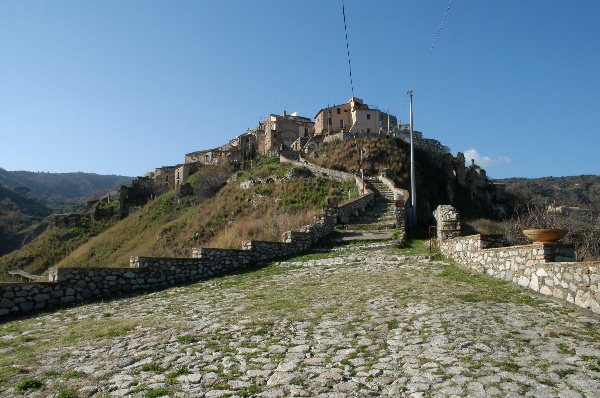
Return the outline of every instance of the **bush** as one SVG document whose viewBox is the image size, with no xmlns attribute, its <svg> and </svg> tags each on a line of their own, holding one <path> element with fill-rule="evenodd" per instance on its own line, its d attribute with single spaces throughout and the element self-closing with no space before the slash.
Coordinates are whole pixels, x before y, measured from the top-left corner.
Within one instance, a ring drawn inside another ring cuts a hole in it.
<svg viewBox="0 0 600 398">
<path fill-rule="evenodd" d="M 516 208 L 513 215 L 510 219 L 505 219 L 503 223 L 504 235 L 506 242 L 512 245 L 522 245 L 531 243 L 531 241 L 524 235 L 522 231 L 528 229 L 569 229 L 568 221 L 563 217 L 559 217 L 549 212 L 546 205 L 528 203 L 523 206 Z"/>
<path fill-rule="evenodd" d="M 31 378 L 27 378 L 18 383 L 17 388 L 17 390 L 22 391 L 23 391 L 42 388 L 43 384 L 42 382 L 36 379 Z"/>
<path fill-rule="evenodd" d="M 499 222 L 483 218 L 481 218 L 474 220 L 470 221 L 466 221 L 463 226 L 463 231 L 475 234 L 494 235 L 503 235 L 504 231 L 503 224 Z"/>
</svg>

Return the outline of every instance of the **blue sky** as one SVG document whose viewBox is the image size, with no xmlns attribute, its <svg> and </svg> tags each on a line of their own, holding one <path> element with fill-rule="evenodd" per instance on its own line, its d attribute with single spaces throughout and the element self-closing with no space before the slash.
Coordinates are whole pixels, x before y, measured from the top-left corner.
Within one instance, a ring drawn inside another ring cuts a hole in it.
<svg viewBox="0 0 600 398">
<path fill-rule="evenodd" d="M 78 171 L 136 176 L 163 166 L 183 163 L 185 153 L 220 146 L 264 120 L 270 113 L 293 112 L 313 118 L 322 107 L 346 102 L 351 96 L 341 0 L 97 1 L 0 1 L 0 167 L 10 170 L 66 172 Z M 428 62 L 419 76 L 448 6 L 448 0 L 390 1 L 344 0 L 353 77 L 354 95 L 408 123 L 409 109 L 406 91 L 413 88 L 414 128 L 450 147 L 454 155 L 460 150 L 486 169 L 491 178 L 554 176 L 600 174 L 600 28 L 600 0 L 454 0 Z"/>
</svg>

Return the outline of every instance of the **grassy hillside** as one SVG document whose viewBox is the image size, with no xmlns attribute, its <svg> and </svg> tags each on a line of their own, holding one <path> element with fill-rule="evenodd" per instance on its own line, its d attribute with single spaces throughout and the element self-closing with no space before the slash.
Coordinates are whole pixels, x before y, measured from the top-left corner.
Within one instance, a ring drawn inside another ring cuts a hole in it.
<svg viewBox="0 0 600 398">
<path fill-rule="evenodd" d="M 87 173 L 38 173 L 23 171 L 6 171 L 0 167 L 0 256 L 5 255 L 24 246 L 35 239 L 48 228 L 48 224 L 43 220 L 52 213 L 58 214 L 85 211 L 89 200 L 93 200 L 105 195 L 111 190 L 115 190 L 123 184 L 129 184 L 132 180 L 128 177 Z"/>
<path fill-rule="evenodd" d="M 265 159 L 250 171 L 241 171 L 234 175 L 230 182 L 209 199 L 201 194 L 203 186 L 212 180 L 211 175 L 201 172 L 190 178 L 192 184 L 196 186 L 195 195 L 178 198 L 174 190 L 166 193 L 93 239 L 85 243 L 56 265 L 60 267 L 74 266 L 91 267 L 128 267 L 130 255 L 183 257 L 190 256 L 192 247 L 222 247 L 241 248 L 241 241 L 246 239 L 279 240 L 282 232 L 307 224 L 326 201 L 327 196 L 334 194 L 346 198 L 357 193 L 353 182 L 336 182 L 319 177 L 284 178 L 295 166 L 281 165 L 274 159 Z M 275 182 L 256 184 L 244 190 L 239 183 L 255 178 L 273 176 Z M 304 169 L 299 175 L 308 175 L 308 171 Z"/>
<path fill-rule="evenodd" d="M 9 189 L 0 185 L 0 256 L 18 248 L 32 236 L 36 234 L 36 228 L 30 228 L 39 223 L 52 212 L 45 202 L 31 195 L 27 189 Z"/>
<path fill-rule="evenodd" d="M 21 269 L 35 275 L 42 273 L 70 254 L 73 250 L 116 223 L 119 215 L 119 202 L 110 203 L 97 203 L 95 210 L 95 220 L 92 221 L 91 213 L 82 214 L 83 221 L 77 226 L 60 228 L 52 225 L 46 220 L 34 227 L 38 231 L 32 231 L 28 234 L 35 237 L 20 249 L 0 257 L 0 281 L 15 281 L 19 279 L 8 275 L 8 270 Z"/>
</svg>

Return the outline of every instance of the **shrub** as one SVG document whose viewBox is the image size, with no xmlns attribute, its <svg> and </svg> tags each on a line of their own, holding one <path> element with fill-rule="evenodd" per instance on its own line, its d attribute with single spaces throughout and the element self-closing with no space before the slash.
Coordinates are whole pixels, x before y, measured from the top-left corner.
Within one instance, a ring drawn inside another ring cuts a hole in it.
<svg viewBox="0 0 600 398">
<path fill-rule="evenodd" d="M 17 388 L 17 390 L 22 391 L 23 391 L 42 388 L 43 384 L 42 382 L 36 379 L 31 378 L 27 378 L 18 383 Z"/>
</svg>

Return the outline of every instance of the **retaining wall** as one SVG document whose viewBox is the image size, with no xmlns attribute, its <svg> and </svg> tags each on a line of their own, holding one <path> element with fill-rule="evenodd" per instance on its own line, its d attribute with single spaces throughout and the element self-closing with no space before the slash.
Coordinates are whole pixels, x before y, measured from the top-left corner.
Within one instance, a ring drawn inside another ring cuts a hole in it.
<svg viewBox="0 0 600 398">
<path fill-rule="evenodd" d="M 545 295 L 554 297 L 600 314 L 600 262 L 576 262 L 574 246 L 551 243 L 537 243 L 529 245 L 503 247 L 502 238 L 496 235 L 475 235 L 463 237 L 444 238 L 450 234 L 443 230 L 444 224 L 455 231 L 458 216 L 447 223 L 438 221 L 438 241 L 441 253 L 470 269 L 500 279 L 507 280 Z M 436 211 L 436 216 L 446 216 L 454 212 Z"/>
</svg>

